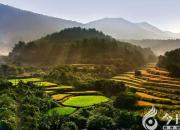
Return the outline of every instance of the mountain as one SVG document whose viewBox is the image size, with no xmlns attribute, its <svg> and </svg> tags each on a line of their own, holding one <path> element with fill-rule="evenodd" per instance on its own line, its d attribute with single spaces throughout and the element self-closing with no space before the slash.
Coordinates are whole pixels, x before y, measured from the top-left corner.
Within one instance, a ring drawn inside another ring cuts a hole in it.
<svg viewBox="0 0 180 130">
<path fill-rule="evenodd" d="M 65 28 L 81 26 L 82 24 L 77 22 L 51 17 L 38 14 L 27 11 L 22 10 L 5 5 L 1 4 L 0 5 L 0 53 L 4 53 L 10 50 L 14 45 L 16 43 L 21 40 L 26 41 L 34 40 L 41 37 L 54 32 L 59 31 Z"/>
<path fill-rule="evenodd" d="M 161 30 L 154 26 L 146 22 L 138 23 L 134 23 L 126 20 L 122 18 L 106 18 L 102 19 L 88 23 L 83 27 L 90 28 L 95 28 L 98 30 L 102 31 L 106 34 L 110 35 L 117 39 L 154 39 L 163 39 L 176 38 L 180 38 L 180 36 L 179 34 L 175 34 L 170 32 L 166 32 Z"/>
<path fill-rule="evenodd" d="M 20 42 L 15 46 L 9 56 L 12 61 L 17 64 L 28 65 L 41 65 L 39 66 L 45 65 L 68 64 L 110 64 L 119 65 L 119 68 L 133 68 L 145 64 L 146 62 L 155 59 L 154 55 L 150 49 L 144 49 L 140 47 L 127 43 L 118 41 L 114 39 L 109 36 L 105 35 L 101 32 L 97 31 L 94 29 L 84 29 L 75 27 L 77 28 L 71 28 L 63 30 L 60 32 L 52 34 L 35 41 L 27 42 L 29 43 Z"/>
<path fill-rule="evenodd" d="M 145 22 L 139 23 L 134 23 L 129 21 L 122 18 L 107 18 L 101 19 L 84 24 L 69 20 L 66 20 L 43 15 L 19 9 L 12 7 L 6 5 L 0 4 L 0 54 L 8 54 L 16 43 L 19 41 L 26 41 L 24 42 L 31 41 L 41 38 L 42 36 L 63 30 L 64 28 L 79 27 L 90 28 L 94 28 L 100 31 L 117 39 L 127 39 L 125 40 L 133 39 L 137 40 L 142 39 L 163 39 L 176 38 L 180 38 L 180 34 L 163 31 L 154 26 L 150 24 Z"/>
</svg>

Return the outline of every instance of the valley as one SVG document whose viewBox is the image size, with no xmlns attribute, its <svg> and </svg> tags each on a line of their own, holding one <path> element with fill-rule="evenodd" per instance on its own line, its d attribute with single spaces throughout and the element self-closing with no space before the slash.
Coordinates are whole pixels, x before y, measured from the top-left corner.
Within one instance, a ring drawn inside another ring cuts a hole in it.
<svg viewBox="0 0 180 130">
<path fill-rule="evenodd" d="M 169 77 L 169 73 L 165 70 L 161 68 L 155 67 L 155 64 L 149 64 L 136 70 L 137 71 L 128 72 L 115 76 L 110 79 L 117 82 L 121 82 L 125 84 L 126 88 L 134 89 L 136 98 L 137 98 L 136 106 L 143 108 L 154 106 L 160 109 L 169 110 L 180 110 L 180 99 L 179 95 L 180 93 L 179 89 L 180 85 L 180 78 L 175 78 Z M 79 109 L 88 107 L 105 102 L 111 102 L 112 99 L 105 96 L 101 91 L 91 90 L 87 89 L 79 90 L 73 86 L 62 85 L 46 81 L 44 79 L 36 77 L 22 77 L 24 78 L 9 79 L 8 81 L 12 83 L 15 87 L 20 82 L 28 83 L 29 82 L 40 87 L 42 87 L 45 93 L 55 101 L 59 106 L 48 110 L 48 114 L 56 113 L 63 116 L 71 114 L 75 112 Z M 82 65 L 78 64 L 79 68 Z M 135 74 L 139 72 L 139 74 Z"/>
</svg>

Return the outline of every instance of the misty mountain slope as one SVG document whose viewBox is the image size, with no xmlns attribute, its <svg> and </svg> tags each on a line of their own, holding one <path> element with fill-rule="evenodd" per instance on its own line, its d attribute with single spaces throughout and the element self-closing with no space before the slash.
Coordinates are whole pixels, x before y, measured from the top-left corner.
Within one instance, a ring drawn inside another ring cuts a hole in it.
<svg viewBox="0 0 180 130">
<path fill-rule="evenodd" d="M 26 40 L 24 41 L 33 40 L 39 38 L 50 33 L 56 32 L 68 27 L 72 27 L 81 26 L 81 23 L 76 22 L 47 16 L 42 15 L 26 11 L 15 8 L 8 6 L 0 4 L 0 43 L 1 47 L 6 48 L 13 47 L 14 43 L 15 43 L 20 40 Z"/>
<path fill-rule="evenodd" d="M 165 32 L 164 32 L 157 28 L 147 23 L 133 23 L 121 18 L 105 18 L 103 19 L 102 19 L 88 23 L 84 26 L 87 28 L 95 28 L 109 35 L 111 35 L 117 39 L 166 39 L 171 37 Z"/>
<path fill-rule="evenodd" d="M 148 32 L 155 33 L 153 34 L 161 38 L 162 37 L 166 38 L 171 37 L 165 32 L 164 32 L 156 27 L 146 22 L 142 22 L 140 23 L 136 23 L 137 25 L 145 30 L 150 31 Z"/>
<path fill-rule="evenodd" d="M 156 55 L 162 55 L 167 51 L 173 50 L 179 48 L 180 48 L 180 40 L 176 39 L 178 40 L 172 40 L 174 39 L 170 40 L 171 39 L 167 40 L 126 40 L 126 41 L 136 45 L 142 46 L 140 47 L 151 48 L 153 50 Z"/>
</svg>

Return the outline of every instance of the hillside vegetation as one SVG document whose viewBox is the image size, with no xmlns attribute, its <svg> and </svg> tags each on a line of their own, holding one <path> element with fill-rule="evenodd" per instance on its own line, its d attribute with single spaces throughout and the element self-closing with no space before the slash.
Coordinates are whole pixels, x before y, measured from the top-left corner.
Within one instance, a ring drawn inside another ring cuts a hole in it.
<svg viewBox="0 0 180 130">
<path fill-rule="evenodd" d="M 43 65 L 66 64 L 117 64 L 122 67 L 131 68 L 137 67 L 142 65 L 149 61 L 151 61 L 155 58 L 152 51 L 149 49 L 143 49 L 140 47 L 135 46 L 128 43 L 121 42 L 114 39 L 109 36 L 104 35 L 102 32 L 99 32 L 94 29 L 70 28 L 71 29 L 66 29 L 60 32 L 49 35 L 38 40 L 34 41 L 28 43 L 20 42 L 16 44 L 13 50 L 9 55 L 12 61 L 18 64 L 27 65 Z"/>
</svg>

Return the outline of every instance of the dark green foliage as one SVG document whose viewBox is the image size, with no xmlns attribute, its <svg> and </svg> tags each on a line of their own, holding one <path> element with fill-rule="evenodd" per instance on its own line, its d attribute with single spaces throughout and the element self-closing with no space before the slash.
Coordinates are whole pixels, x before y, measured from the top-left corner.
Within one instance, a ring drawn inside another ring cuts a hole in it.
<svg viewBox="0 0 180 130">
<path fill-rule="evenodd" d="M 8 87 L 3 86 L 7 82 L 3 81 L 0 81 L 1 82 L 0 86 L 2 89 L 2 86 L 6 88 L 3 88 L 3 90 L 0 90 L 0 129 L 5 130 L 3 129 L 12 130 L 17 130 L 17 119 L 16 115 L 17 109 L 17 105 L 15 100 L 12 94 L 11 90 L 7 90 L 11 88 L 11 85 L 5 85 Z"/>
<path fill-rule="evenodd" d="M 8 125 L 10 124 L 2 123 L 1 121 L 0 126 L 0 130 L 14 130 Z"/>
<path fill-rule="evenodd" d="M 75 122 L 79 129 L 85 129 L 87 126 L 87 118 L 89 117 L 84 117 L 81 113 L 75 114 L 77 113 L 74 114 L 69 117 L 70 119 L 70 121 Z"/>
<path fill-rule="evenodd" d="M 115 130 L 115 126 L 113 120 L 110 118 L 106 116 L 95 115 L 91 117 L 90 117 L 88 121 L 88 124 L 87 129 L 90 130 Z"/>
<path fill-rule="evenodd" d="M 119 108 L 126 108 L 130 109 L 134 108 L 134 106 L 136 102 L 136 100 L 135 93 L 131 92 L 123 92 L 119 94 L 116 98 L 113 103 L 114 107 Z"/>
<path fill-rule="evenodd" d="M 45 71 L 47 72 L 45 73 L 41 73 L 43 74 L 39 76 L 43 78 L 45 78 L 44 79 L 58 84 L 67 85 L 79 86 L 83 83 L 85 84 L 88 82 L 95 80 L 107 78 L 111 78 L 114 75 L 118 73 L 118 74 L 123 72 L 123 70 L 117 69 L 120 67 L 113 65 L 96 65 L 92 64 L 94 65 L 60 65 L 53 67 L 49 67 L 49 69 Z"/>
<path fill-rule="evenodd" d="M 12 86 L 12 84 L 6 81 L 1 80 L 0 83 L 0 123 L 2 128 L 6 127 L 11 130 L 17 130 L 21 128 L 24 130 L 29 130 L 30 127 L 31 129 L 32 130 L 38 130 L 39 125 L 39 121 L 42 116 L 42 114 L 46 113 L 48 110 L 56 106 L 50 98 L 45 94 L 43 89 L 33 85 L 34 84 L 29 83 L 25 84 L 26 83 L 21 82 L 16 86 Z"/>
<path fill-rule="evenodd" d="M 63 30 L 57 33 L 55 33 L 51 35 L 46 36 L 45 39 L 48 40 L 58 40 L 62 41 L 69 40 L 77 40 L 82 39 L 97 38 L 95 37 L 102 38 L 111 39 L 111 37 L 105 35 L 101 32 L 99 32 L 94 29 L 85 29 L 85 28 L 83 29 L 79 27 L 74 27 L 73 29 L 69 29 L 69 28 Z"/>
<path fill-rule="evenodd" d="M 48 74 L 43 77 L 48 80 L 53 82 L 57 82 L 59 84 L 68 85 L 72 85 L 77 83 L 78 82 L 79 82 L 78 76 L 77 78 L 74 74 L 74 69 L 70 67 L 66 66 L 55 66 L 57 67 L 53 67 L 48 73 Z"/>
<path fill-rule="evenodd" d="M 46 114 L 47 115 L 43 115 L 41 118 L 38 130 L 60 130 L 61 128 L 61 126 L 63 122 L 63 118 L 56 114 L 55 114 L 51 116 L 49 116 Z"/>
<path fill-rule="evenodd" d="M 175 49 L 177 50 L 171 50 L 173 51 L 166 52 L 164 56 L 160 56 L 159 59 L 158 66 L 165 68 L 169 71 L 170 71 L 171 75 L 174 76 L 180 77 L 180 49 Z"/>
<path fill-rule="evenodd" d="M 115 119 L 116 127 L 119 129 L 126 128 L 124 129 L 130 128 L 134 130 L 136 130 L 138 127 L 138 130 L 143 130 L 141 123 L 142 117 L 139 116 L 135 114 L 133 114 L 127 111 L 117 111 L 115 114 Z"/>
<path fill-rule="evenodd" d="M 94 109 L 96 110 L 91 110 L 92 115 L 102 115 L 113 118 L 115 115 L 114 114 L 115 110 L 112 104 L 111 103 L 109 104 L 102 104 L 99 106 Z"/>
<path fill-rule="evenodd" d="M 10 88 L 12 88 L 12 83 L 5 81 L 7 80 L 1 80 L 0 78 L 0 91 Z"/>
<path fill-rule="evenodd" d="M 77 125 L 73 122 L 65 122 L 63 125 L 62 123 L 61 130 L 78 130 L 78 129 Z"/>
<path fill-rule="evenodd" d="M 130 69 L 135 68 L 133 67 L 139 66 L 147 62 L 154 54 L 149 50 L 145 49 L 132 45 L 128 43 L 120 42 L 93 29 L 70 28 L 55 34 L 49 35 L 43 38 L 36 41 L 25 44 L 21 42 L 16 45 L 13 50 L 9 55 L 11 60 L 18 64 L 40 65 L 44 65 L 44 66 L 48 65 L 59 64 L 81 64 L 79 63 L 86 64 L 84 63 L 93 64 L 116 64 L 123 63 L 123 67 Z"/>
</svg>

